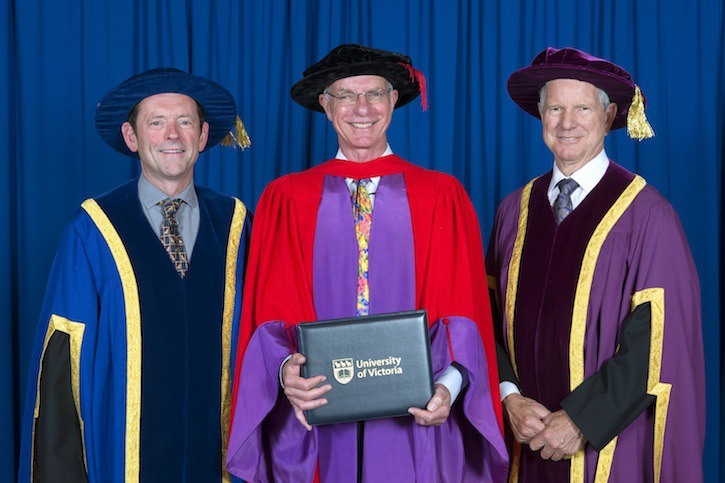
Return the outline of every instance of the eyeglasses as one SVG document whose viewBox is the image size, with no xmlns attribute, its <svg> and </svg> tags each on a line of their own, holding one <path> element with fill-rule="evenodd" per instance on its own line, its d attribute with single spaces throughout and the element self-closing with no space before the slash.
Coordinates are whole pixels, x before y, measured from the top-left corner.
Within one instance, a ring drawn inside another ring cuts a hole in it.
<svg viewBox="0 0 725 483">
<path fill-rule="evenodd" d="M 355 105 L 360 95 L 364 95 L 368 102 L 372 104 L 381 103 L 388 99 L 392 89 L 387 90 L 373 90 L 362 93 L 357 93 L 349 91 L 343 91 L 337 95 L 333 94 L 326 90 L 322 93 L 334 98 L 342 105 Z"/>
</svg>

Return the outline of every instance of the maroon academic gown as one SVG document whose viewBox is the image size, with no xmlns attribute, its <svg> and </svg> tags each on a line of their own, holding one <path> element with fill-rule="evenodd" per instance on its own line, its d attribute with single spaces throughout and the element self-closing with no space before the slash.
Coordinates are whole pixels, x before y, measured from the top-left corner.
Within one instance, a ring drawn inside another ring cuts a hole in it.
<svg viewBox="0 0 725 483">
<path fill-rule="evenodd" d="M 422 427 L 411 416 L 365 421 L 361 468 L 363 481 L 505 481 L 508 463 L 502 432 L 494 342 L 480 234 L 475 213 L 462 185 L 451 176 L 417 167 L 392 154 L 366 163 L 332 160 L 304 172 L 285 176 L 271 183 L 261 197 L 256 211 L 238 350 L 231 433 L 227 460 L 229 471 L 249 481 L 354 482 L 357 478 L 357 423 L 344 423 L 318 426 L 309 432 L 295 419 L 292 408 L 279 387 L 278 370 L 285 357 L 296 350 L 296 324 L 304 321 L 355 316 L 357 255 L 351 199 L 344 177 L 361 178 L 382 176 L 376 195 L 370 242 L 370 314 L 425 308 L 429 317 L 434 377 L 455 362 L 467 381 L 446 422 L 439 427 Z"/>
<path fill-rule="evenodd" d="M 699 282 L 689 247 L 677 216 L 670 204 L 641 178 L 612 162 L 601 182 L 558 227 L 547 197 L 551 171 L 510 195 L 500 204 L 488 253 L 487 267 L 500 301 L 502 340 L 523 395 L 539 401 L 552 411 L 564 408 L 589 442 L 571 461 L 546 461 L 526 446 L 513 444 L 511 470 L 513 481 L 596 481 L 602 479 L 615 482 L 662 481 L 702 481 L 701 459 L 705 430 L 704 370 Z"/>
</svg>

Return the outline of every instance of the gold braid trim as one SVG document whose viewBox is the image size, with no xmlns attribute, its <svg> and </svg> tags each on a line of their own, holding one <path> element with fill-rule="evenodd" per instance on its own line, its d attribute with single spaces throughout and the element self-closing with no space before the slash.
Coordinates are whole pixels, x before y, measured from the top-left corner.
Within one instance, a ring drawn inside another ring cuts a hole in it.
<svg viewBox="0 0 725 483">
<path fill-rule="evenodd" d="M 234 198 L 235 206 L 231 223 L 226 254 L 225 284 L 222 327 L 221 394 L 221 423 L 222 483 L 229 483 L 232 479 L 226 468 L 226 460 L 229 432 L 231 400 L 231 375 L 233 362 L 231 360 L 232 323 L 233 321 L 237 278 L 236 274 L 238 254 L 242 232 L 247 212 L 245 205 L 238 199 Z"/>
<path fill-rule="evenodd" d="M 520 209 L 517 232 L 508 269 L 508 276 L 506 294 L 505 309 L 507 328 L 507 345 L 510 359 L 514 373 L 518 378 L 518 371 L 516 363 L 514 337 L 514 317 L 522 252 L 526 233 L 529 209 L 529 204 L 532 188 L 536 179 L 533 179 L 523 188 L 520 203 Z M 509 482 L 517 482 L 519 477 L 521 446 L 514 441 L 512 461 L 510 467 Z"/>
<path fill-rule="evenodd" d="M 34 422 L 32 431 L 31 458 L 31 468 L 33 468 L 35 443 L 35 422 L 39 418 L 40 406 L 40 382 L 42 374 L 43 361 L 50 338 L 56 331 L 68 334 L 70 341 L 70 373 L 73 399 L 80 428 L 84 465 L 87 474 L 88 468 L 84 426 L 84 421 L 81 414 L 80 387 L 80 360 L 85 324 L 73 321 L 54 314 L 50 318 L 41 353 L 36 389 L 36 398 L 34 410 Z M 31 471 L 31 481 L 34 476 Z"/>
<path fill-rule="evenodd" d="M 664 445 L 664 436 L 665 432 L 672 385 L 660 381 L 661 374 L 664 336 L 665 312 L 665 294 L 663 288 L 650 288 L 635 293 L 632 297 L 632 310 L 643 303 L 650 302 L 651 308 L 651 333 L 649 367 L 647 387 L 647 393 L 656 397 L 654 429 L 654 453 L 653 457 L 654 473 L 654 482 L 658 483 L 661 477 L 662 461 Z"/>
<path fill-rule="evenodd" d="M 599 453 L 598 462 L 595 477 L 595 483 L 605 483 L 609 481 L 614 452 L 616 447 L 618 436 L 615 436 Z"/>
<path fill-rule="evenodd" d="M 508 483 L 517 483 L 519 480 L 519 476 L 521 453 L 522 449 L 520 444 L 513 440 L 513 452 L 511 460 L 509 476 Z"/>
<path fill-rule="evenodd" d="M 597 261 L 602 247 L 610 231 L 646 184 L 644 179 L 636 175 L 632 181 L 605 215 L 595 230 L 585 251 L 579 276 L 574 302 L 571 327 L 569 351 L 570 391 L 575 389 L 584 381 L 584 344 L 588 311 L 592 284 Z M 572 457 L 570 471 L 570 483 L 576 483 L 583 482 L 585 475 L 585 453 L 583 449 Z M 614 447 L 610 453 L 600 454 L 597 466 L 611 467 Z M 603 469 L 601 474 L 610 472 Z"/>
<path fill-rule="evenodd" d="M 119 273 L 123 289 L 126 320 L 126 338 L 127 350 L 126 369 L 127 373 L 126 386 L 125 460 L 125 481 L 130 482 L 139 481 L 140 473 L 140 426 L 141 404 L 141 326 L 139 294 L 136 278 L 127 252 L 120 237 L 107 216 L 94 199 L 88 199 L 82 205 L 103 236 L 110 250 Z"/>
<path fill-rule="evenodd" d="M 508 275 L 505 306 L 507 325 L 507 342 L 511 363 L 516 376 L 518 377 L 518 371 L 516 363 L 514 340 L 514 318 L 518 285 L 519 276 L 522 252 L 526 233 L 531 192 L 535 178 L 523 188 L 520 203 L 520 211 L 517 232 L 508 269 Z"/>
</svg>

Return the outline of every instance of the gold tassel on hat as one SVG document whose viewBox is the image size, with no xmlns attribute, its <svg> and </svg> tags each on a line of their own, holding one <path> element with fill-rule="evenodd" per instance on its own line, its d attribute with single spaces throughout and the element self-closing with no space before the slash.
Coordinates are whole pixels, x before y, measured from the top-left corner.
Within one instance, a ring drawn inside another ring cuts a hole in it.
<svg viewBox="0 0 725 483">
<path fill-rule="evenodd" d="M 223 146 L 231 146 L 235 148 L 238 146 L 243 150 L 251 146 L 251 140 L 242 121 L 238 115 L 235 122 L 234 133 L 231 131 L 223 138 L 220 144 Z"/>
<path fill-rule="evenodd" d="M 629 137 L 641 141 L 641 140 L 654 137 L 654 132 L 646 117 L 644 110 L 644 101 L 639 87 L 635 84 L 635 91 L 627 116 L 627 130 Z"/>
</svg>

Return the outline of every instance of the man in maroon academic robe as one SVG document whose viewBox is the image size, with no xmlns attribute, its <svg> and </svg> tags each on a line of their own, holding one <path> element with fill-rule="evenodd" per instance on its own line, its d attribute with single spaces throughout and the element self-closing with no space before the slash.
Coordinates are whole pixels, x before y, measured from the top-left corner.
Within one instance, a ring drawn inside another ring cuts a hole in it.
<svg viewBox="0 0 725 483">
<path fill-rule="evenodd" d="M 610 130 L 627 126 L 631 137 L 641 139 L 654 135 L 644 115 L 644 98 L 628 72 L 610 62 L 572 48 L 547 49 L 536 57 L 530 66 L 513 73 L 508 82 L 510 96 L 521 108 L 542 120 L 544 141 L 554 155 L 553 169 L 505 198 L 498 211 L 486 263 L 501 304 L 501 395 L 511 434 L 512 481 L 542 482 L 595 481 L 631 482 L 668 481 L 702 481 L 701 457 L 705 434 L 704 375 L 699 282 L 685 235 L 671 205 L 641 178 L 609 160 L 604 149 L 604 138 Z"/>
<path fill-rule="evenodd" d="M 341 45 L 308 70 L 292 90 L 293 99 L 305 107 L 325 113 L 338 134 L 339 148 L 336 158 L 303 172 L 285 176 L 269 184 L 260 199 L 256 214 L 237 359 L 238 365 L 228 461 L 228 470 L 248 481 L 342 482 L 413 481 L 505 481 L 508 461 L 503 439 L 495 349 L 480 234 L 475 212 L 462 186 L 451 176 L 417 167 L 393 154 L 385 135 L 395 109 L 413 100 L 422 92 L 425 106 L 424 78 L 407 56 L 356 45 Z M 435 391 L 426 408 L 409 408 L 410 416 L 310 427 L 303 412 L 324 405 L 331 386 L 320 376 L 302 378 L 299 371 L 306 358 L 298 353 L 295 325 L 299 322 L 421 309 L 428 310 Z M 372 204 L 372 219 L 366 258 L 360 256 L 353 210 L 353 196 L 365 195 L 355 205 Z"/>
</svg>

